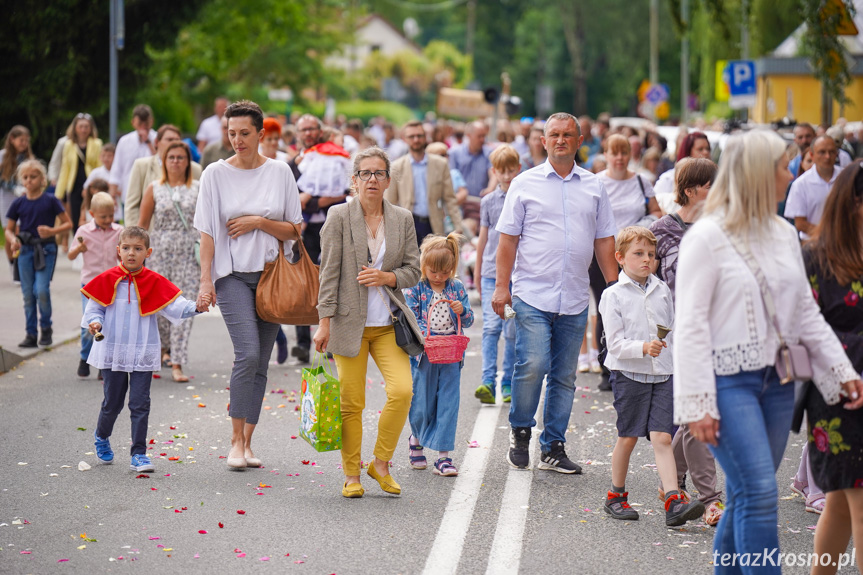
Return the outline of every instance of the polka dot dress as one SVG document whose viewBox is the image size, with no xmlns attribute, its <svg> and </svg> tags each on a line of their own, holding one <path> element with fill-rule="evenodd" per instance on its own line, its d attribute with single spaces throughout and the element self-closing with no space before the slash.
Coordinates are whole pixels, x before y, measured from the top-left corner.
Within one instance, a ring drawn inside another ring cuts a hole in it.
<svg viewBox="0 0 863 575">
<path fill-rule="evenodd" d="M 456 333 L 456 327 L 452 320 L 450 312 L 450 306 L 446 301 L 436 306 L 431 310 L 432 306 L 435 302 L 446 299 L 442 293 L 433 292 L 433 295 L 428 307 L 431 311 L 431 316 L 429 319 L 429 325 L 432 333 L 445 335 Z"/>
</svg>

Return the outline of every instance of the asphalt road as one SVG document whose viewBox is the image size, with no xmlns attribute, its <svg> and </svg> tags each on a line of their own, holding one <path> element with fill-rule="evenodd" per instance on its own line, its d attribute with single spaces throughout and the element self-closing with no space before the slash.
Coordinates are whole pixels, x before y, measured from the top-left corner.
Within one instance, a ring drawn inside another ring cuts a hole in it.
<svg viewBox="0 0 863 575">
<path fill-rule="evenodd" d="M 569 456 L 583 464 L 585 475 L 569 476 L 547 471 L 515 471 L 504 461 L 509 439 L 506 407 L 479 405 L 472 395 L 480 374 L 480 324 L 467 331 L 472 339 L 463 373 L 458 437 L 454 460 L 462 474 L 454 479 L 408 468 L 406 427 L 394 460 L 393 475 L 403 488 L 402 497 L 386 496 L 370 478 L 364 478 L 366 497 L 350 501 L 341 497 L 340 453 L 318 454 L 298 436 L 299 367 L 272 365 L 265 408 L 256 438 L 256 451 L 266 468 L 229 473 L 224 462 L 231 428 L 225 411 L 232 350 L 222 319 L 213 313 L 196 319 L 191 341 L 190 384 L 172 383 L 168 369 L 153 381 L 150 434 L 156 471 L 141 478 L 128 467 L 128 411 L 121 413 L 112 442 L 116 453 L 115 465 L 99 466 L 93 451 L 93 433 L 102 395 L 98 381 L 76 379 L 77 349 L 74 343 L 56 347 L 27 361 L 0 378 L 0 420 L 4 424 L 0 456 L 0 573 L 101 573 L 106 572 L 203 573 L 234 568 L 296 573 L 681 573 L 711 573 L 713 529 L 697 523 L 678 530 L 666 529 L 657 492 L 658 479 L 649 442 L 637 445 L 627 485 L 641 521 L 624 523 L 607 518 L 600 507 L 610 480 L 610 455 L 616 435 L 610 394 L 596 391 L 597 375 L 580 376 L 567 444 Z M 811 552 L 816 519 L 787 488 L 799 460 L 801 437 L 792 436 L 780 472 L 779 532 L 783 553 Z M 378 371 L 369 371 L 363 456 L 370 458 L 384 393 Z M 808 573 L 806 568 L 785 568 L 786 573 Z M 82 460 L 93 468 L 79 472 Z"/>
</svg>

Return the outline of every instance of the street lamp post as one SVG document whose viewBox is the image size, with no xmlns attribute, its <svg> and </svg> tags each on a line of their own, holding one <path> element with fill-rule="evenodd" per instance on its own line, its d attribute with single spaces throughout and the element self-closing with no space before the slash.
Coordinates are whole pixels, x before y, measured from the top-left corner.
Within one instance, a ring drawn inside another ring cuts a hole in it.
<svg viewBox="0 0 863 575">
<path fill-rule="evenodd" d="M 124 7 L 123 0 L 109 0 L 109 120 L 109 138 L 111 142 L 116 142 L 117 134 L 118 67 L 118 51 L 123 49 L 125 36 L 124 21 Z"/>
</svg>

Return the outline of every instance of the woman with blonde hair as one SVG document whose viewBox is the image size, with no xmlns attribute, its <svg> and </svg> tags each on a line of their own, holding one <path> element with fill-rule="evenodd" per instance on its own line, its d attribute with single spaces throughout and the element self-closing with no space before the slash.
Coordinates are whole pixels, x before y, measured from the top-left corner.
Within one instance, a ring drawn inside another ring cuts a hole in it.
<svg viewBox="0 0 863 575">
<path fill-rule="evenodd" d="M 841 392 L 852 398 L 855 407 L 863 403 L 863 383 L 813 300 L 794 228 L 775 214 L 790 179 L 785 142 L 775 133 L 757 130 L 728 138 L 717 176 L 706 201 L 703 215 L 682 238 L 676 279 L 675 398 L 674 410 L 675 424 L 688 424 L 695 439 L 709 444 L 726 475 L 728 505 L 715 533 L 714 550 L 721 557 L 778 552 L 778 493 L 775 475 L 783 455 L 791 423 L 794 400 L 794 386 L 781 383 L 775 366 L 781 341 L 804 346 L 811 361 L 813 378 L 828 405 L 838 403 Z M 759 572 L 781 573 L 780 566 L 759 567 Z M 754 573 L 752 566 L 740 566 L 743 573 Z"/>
<path fill-rule="evenodd" d="M 63 147 L 61 168 L 55 191 L 55 196 L 64 203 L 73 225 L 72 233 L 74 234 L 81 223 L 84 185 L 92 170 L 101 165 L 100 157 L 102 146 L 102 140 L 98 138 L 98 132 L 94 121 L 91 115 L 87 113 L 78 113 L 67 128 L 66 135 L 67 139 Z"/>
<path fill-rule="evenodd" d="M 363 497 L 364 490 L 360 482 L 360 470 L 367 367 L 370 354 L 383 375 L 387 399 L 378 422 L 378 436 L 367 472 L 385 492 L 397 495 L 401 493 L 400 485 L 390 476 L 389 465 L 411 405 L 412 381 L 409 355 L 397 345 L 393 323 L 394 315 L 401 313 L 420 342 L 423 336 L 401 290 L 414 286 L 420 278 L 420 261 L 413 218 L 409 210 L 396 206 L 384 199 L 384 192 L 390 184 L 390 159 L 379 147 L 372 147 L 356 154 L 353 164 L 352 187 L 357 193 L 352 202 L 331 207 L 321 233 L 320 291 L 318 300 L 319 326 L 313 338 L 317 352 L 333 352 L 341 385 L 342 435 L 342 464 L 345 477 L 342 494 L 346 498 Z"/>
<path fill-rule="evenodd" d="M 151 237 L 153 252 L 148 265 L 153 270 L 164 276 L 186 293 L 194 293 L 199 284 L 200 268 L 195 255 L 195 245 L 200 236 L 193 226 L 199 189 L 199 181 L 192 178 L 192 163 L 191 150 L 185 142 L 175 141 L 168 145 L 162 157 L 161 178 L 148 186 L 142 198 L 138 226 L 148 230 L 153 223 Z M 188 343 L 194 317 L 176 325 L 160 316 L 158 324 L 163 350 L 170 353 L 173 381 L 180 383 L 189 382 L 189 377 L 183 373 L 182 366 L 188 363 Z"/>
</svg>

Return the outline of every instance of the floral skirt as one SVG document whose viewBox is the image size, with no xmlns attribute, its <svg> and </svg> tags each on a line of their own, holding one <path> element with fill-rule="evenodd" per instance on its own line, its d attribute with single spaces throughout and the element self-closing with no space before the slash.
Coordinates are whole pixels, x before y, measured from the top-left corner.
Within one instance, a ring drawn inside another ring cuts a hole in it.
<svg viewBox="0 0 863 575">
<path fill-rule="evenodd" d="M 817 484 L 825 492 L 854 488 L 863 488 L 863 410 L 847 410 L 842 407 L 848 401 L 843 397 L 838 404 L 831 406 L 826 404 L 818 390 L 811 386 L 806 402 L 807 408 L 809 452 L 811 468 Z"/>
</svg>

